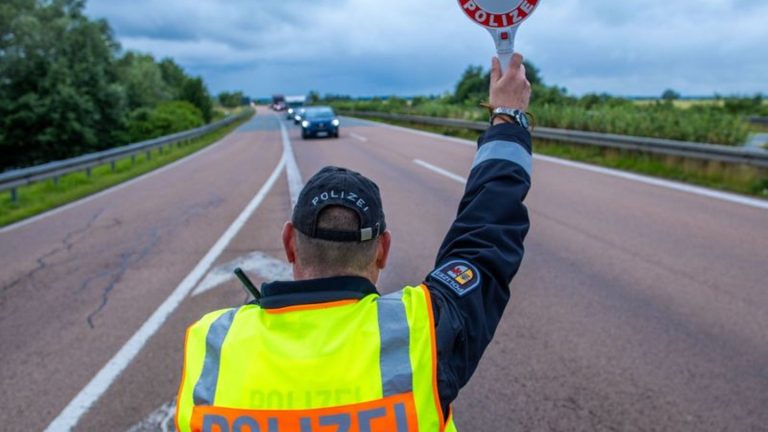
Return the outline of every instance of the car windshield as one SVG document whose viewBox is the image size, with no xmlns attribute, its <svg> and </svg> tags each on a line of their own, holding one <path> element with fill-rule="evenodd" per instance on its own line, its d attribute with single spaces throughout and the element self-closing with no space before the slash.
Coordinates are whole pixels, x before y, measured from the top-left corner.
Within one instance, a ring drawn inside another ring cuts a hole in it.
<svg viewBox="0 0 768 432">
<path fill-rule="evenodd" d="M 315 108 L 311 109 L 308 109 L 306 113 L 307 118 L 312 119 L 318 119 L 331 118 L 335 117 L 334 111 L 330 108 Z"/>
</svg>

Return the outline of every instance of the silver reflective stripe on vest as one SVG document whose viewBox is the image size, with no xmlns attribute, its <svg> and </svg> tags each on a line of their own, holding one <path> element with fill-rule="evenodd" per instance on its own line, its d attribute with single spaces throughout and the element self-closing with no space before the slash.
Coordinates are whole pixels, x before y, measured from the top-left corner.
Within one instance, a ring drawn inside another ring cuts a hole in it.
<svg viewBox="0 0 768 432">
<path fill-rule="evenodd" d="M 514 142 L 506 141 L 492 141 L 482 145 L 477 152 L 472 168 L 488 160 L 497 159 L 510 161 L 522 167 L 530 178 L 532 170 L 532 156 L 520 145 Z"/>
<path fill-rule="evenodd" d="M 233 309 L 224 313 L 220 316 L 210 325 L 206 338 L 206 344 L 205 357 L 202 372 L 195 386 L 193 394 L 194 404 L 212 406 L 214 401 L 219 373 L 221 349 L 225 338 L 232 324 L 237 309 Z"/>
<path fill-rule="evenodd" d="M 381 342 L 380 365 L 383 389 L 383 398 L 412 391 L 412 372 L 410 358 L 409 335 L 409 328 L 406 314 L 405 305 L 402 300 L 403 290 L 378 298 L 378 319 Z"/>
</svg>

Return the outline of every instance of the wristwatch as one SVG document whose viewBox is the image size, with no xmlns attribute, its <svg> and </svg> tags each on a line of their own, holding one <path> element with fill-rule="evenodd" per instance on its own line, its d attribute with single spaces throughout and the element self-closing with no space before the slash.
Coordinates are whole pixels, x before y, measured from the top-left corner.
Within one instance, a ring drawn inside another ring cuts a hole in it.
<svg viewBox="0 0 768 432">
<path fill-rule="evenodd" d="M 491 115 L 490 120 L 492 126 L 495 118 L 501 116 L 512 120 L 527 130 L 531 129 L 530 128 L 530 123 L 526 113 L 518 109 L 509 108 L 505 107 L 498 107 L 493 110 Z"/>
</svg>

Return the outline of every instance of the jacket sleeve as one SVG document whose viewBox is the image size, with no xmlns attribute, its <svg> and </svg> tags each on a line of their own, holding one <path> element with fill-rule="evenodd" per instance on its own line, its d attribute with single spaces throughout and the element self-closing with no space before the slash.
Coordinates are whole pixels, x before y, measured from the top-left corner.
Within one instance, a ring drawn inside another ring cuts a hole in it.
<svg viewBox="0 0 768 432">
<path fill-rule="evenodd" d="M 438 360 L 438 389 L 444 413 L 474 372 L 499 323 L 510 295 L 509 284 L 519 269 L 523 256 L 523 241 L 529 229 L 529 217 L 523 202 L 531 185 L 531 137 L 528 131 L 516 124 L 501 124 L 489 128 L 478 141 L 478 149 L 456 217 L 438 252 L 435 269 L 426 277 L 426 284 L 431 294 L 435 319 Z"/>
</svg>

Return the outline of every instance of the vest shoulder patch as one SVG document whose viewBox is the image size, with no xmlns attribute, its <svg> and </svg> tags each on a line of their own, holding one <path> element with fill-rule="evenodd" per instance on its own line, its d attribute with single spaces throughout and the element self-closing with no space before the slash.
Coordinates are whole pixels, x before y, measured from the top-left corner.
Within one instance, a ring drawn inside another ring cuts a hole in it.
<svg viewBox="0 0 768 432">
<path fill-rule="evenodd" d="M 462 297 L 478 287 L 480 283 L 480 274 L 475 266 L 464 260 L 452 260 L 441 265 L 430 274 L 433 278 L 447 286 L 451 289 L 458 295 Z"/>
</svg>

